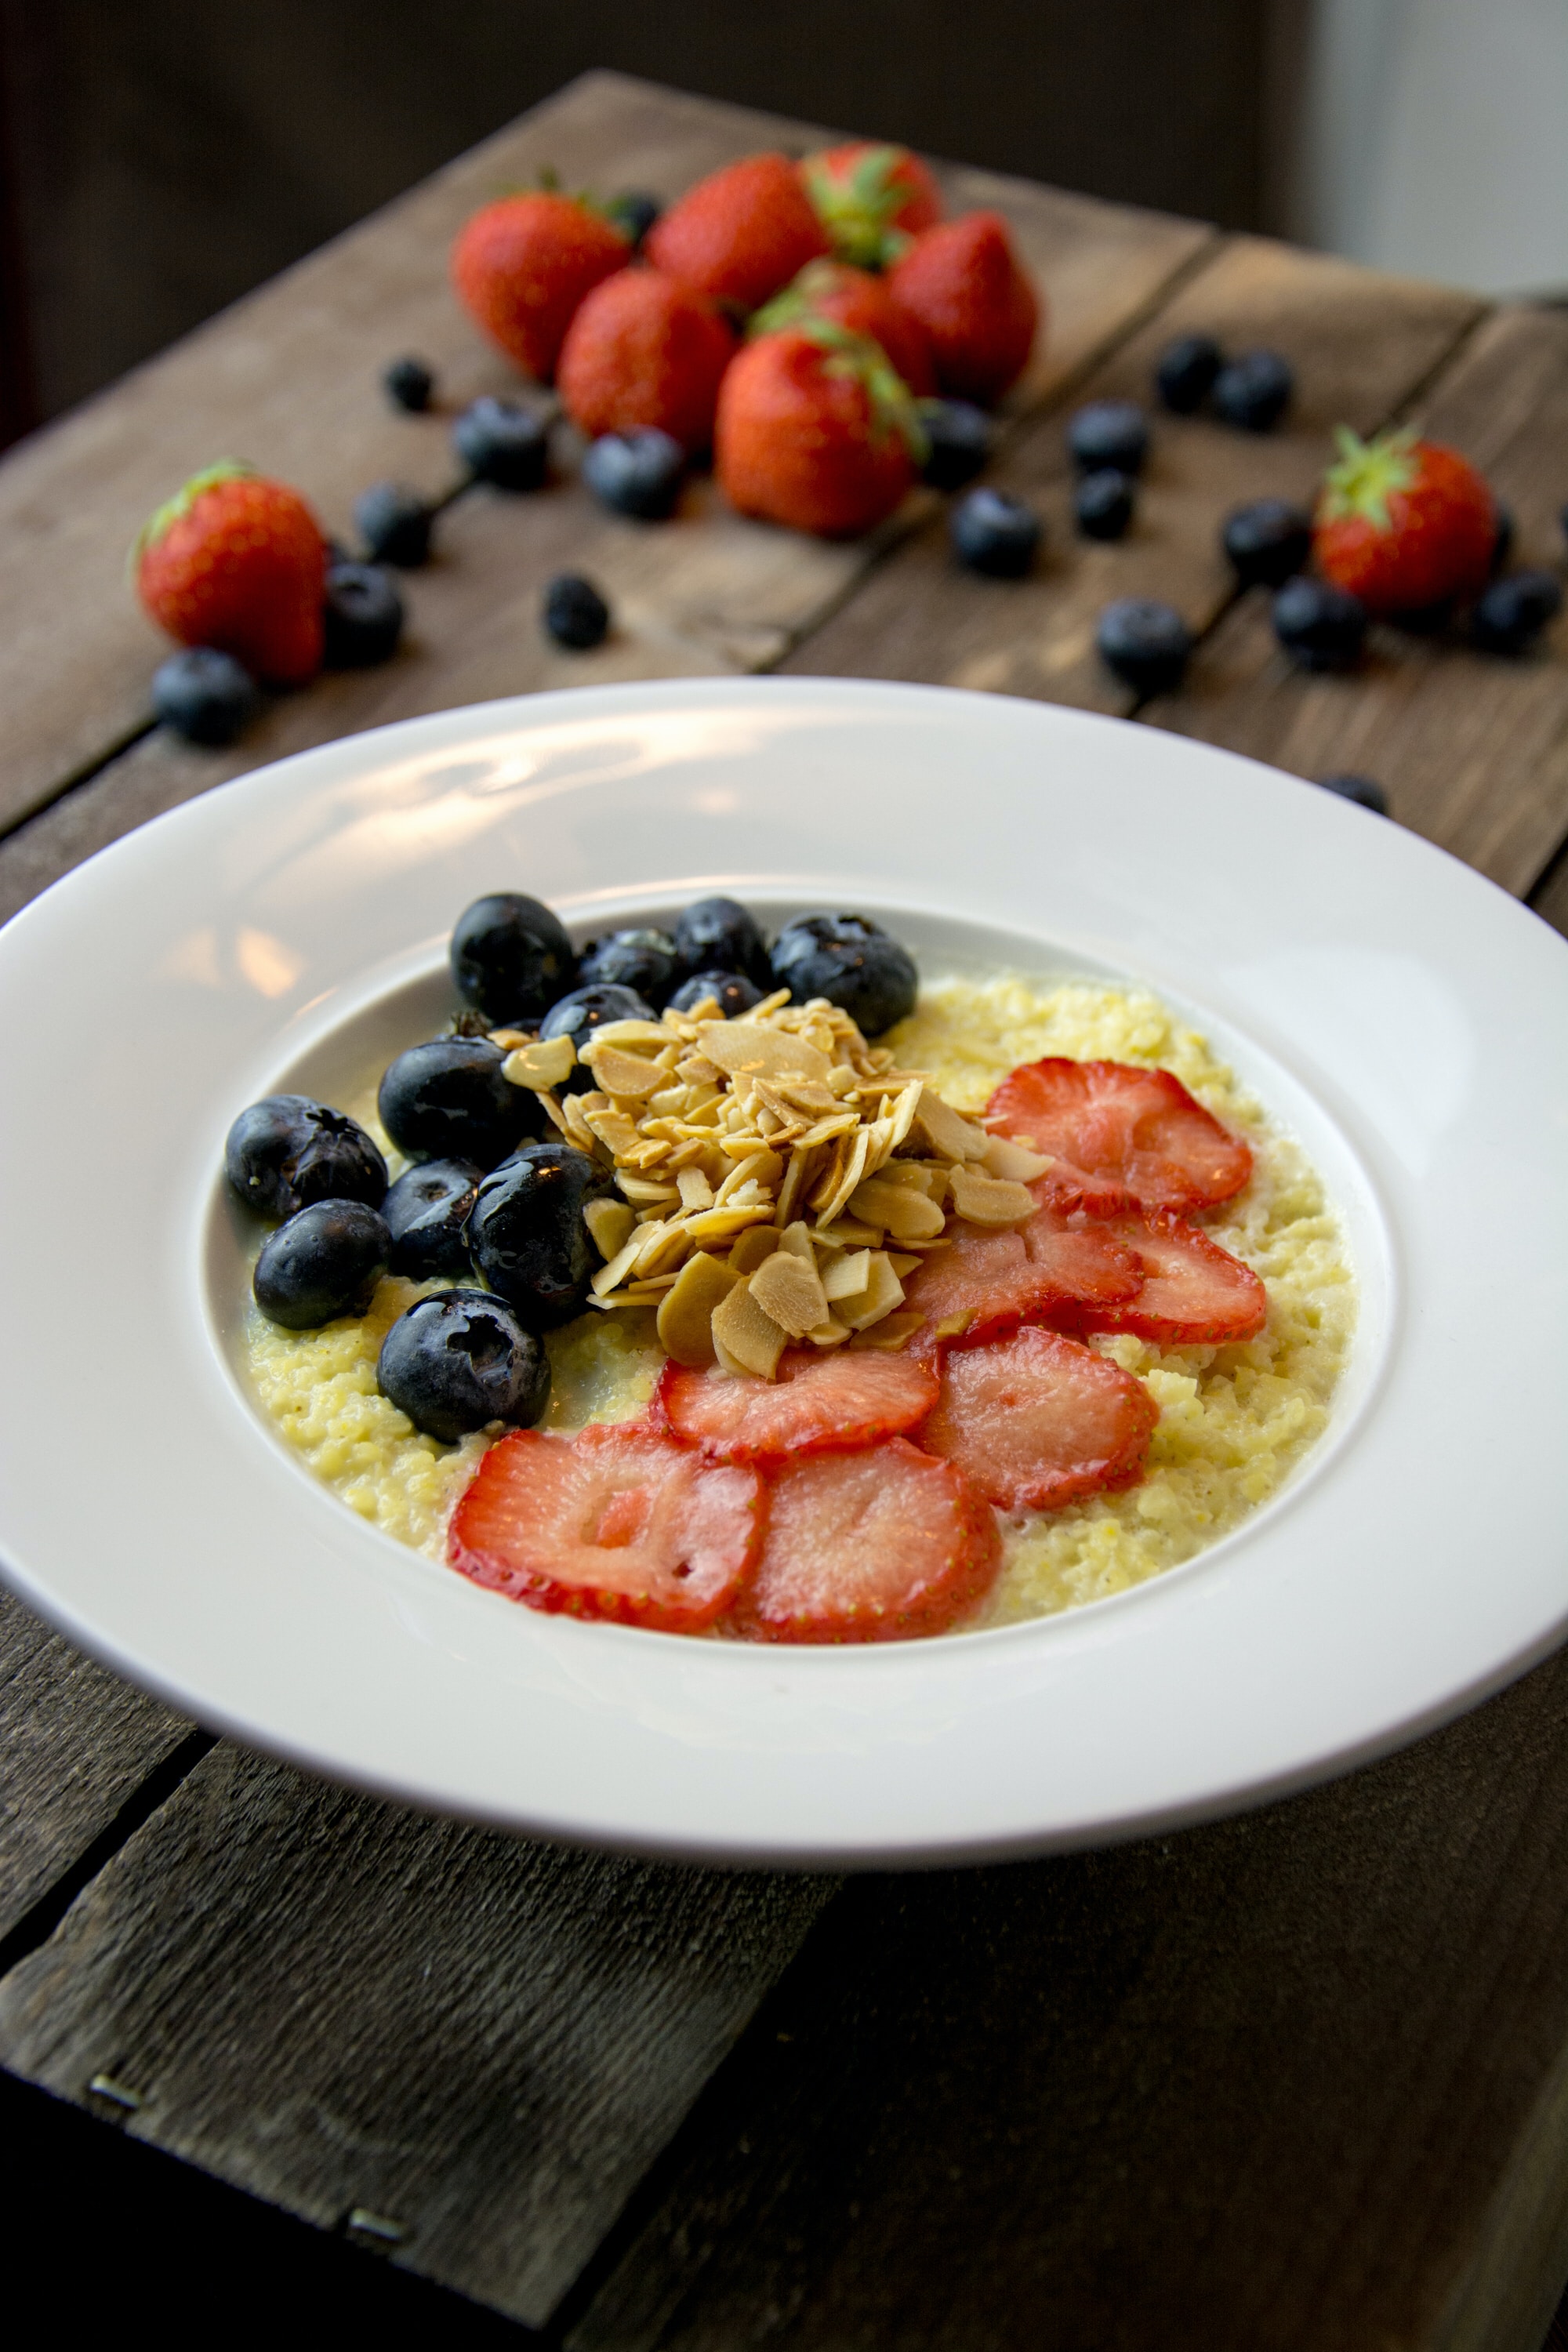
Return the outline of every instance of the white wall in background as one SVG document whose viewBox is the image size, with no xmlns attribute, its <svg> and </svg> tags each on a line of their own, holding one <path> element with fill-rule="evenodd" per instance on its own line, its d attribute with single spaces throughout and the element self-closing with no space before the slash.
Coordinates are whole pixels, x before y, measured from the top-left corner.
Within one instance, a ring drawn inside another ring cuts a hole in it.
<svg viewBox="0 0 1568 2352">
<path fill-rule="evenodd" d="M 1303 241 L 1374 266 L 1498 293 L 1568 291 L 1568 0 L 1316 0 L 1303 28 L 1293 165 L 1287 202 L 1289 232 Z"/>
</svg>

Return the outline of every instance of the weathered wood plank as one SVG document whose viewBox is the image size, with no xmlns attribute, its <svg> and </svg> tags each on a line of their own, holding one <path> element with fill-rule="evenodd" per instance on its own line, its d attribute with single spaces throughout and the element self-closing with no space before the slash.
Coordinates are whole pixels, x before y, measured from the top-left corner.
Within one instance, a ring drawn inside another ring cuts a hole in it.
<svg viewBox="0 0 1568 2352">
<path fill-rule="evenodd" d="M 567 184 L 641 184 L 672 193 L 733 155 L 771 142 L 805 148 L 813 128 L 598 73 L 582 80 L 0 463 L 0 538 L 10 557 L 0 583 L 0 688 L 10 722 L 0 755 L 0 824 L 16 821 L 139 721 L 162 643 L 128 590 L 124 552 L 147 513 L 196 467 L 233 452 L 297 484 L 344 539 L 356 491 L 388 472 L 433 492 L 455 478 L 446 431 L 451 407 L 512 382 L 503 362 L 485 351 L 446 284 L 445 255 L 455 229 L 479 202 L 552 163 Z M 552 499 L 510 503 L 489 534 L 467 513 L 447 530 L 447 566 L 463 576 L 423 600 L 441 677 L 416 665 L 350 691 L 341 680 L 297 697 L 279 725 L 290 746 L 385 717 L 492 691 L 499 672 L 515 688 L 548 681 L 553 659 L 536 645 L 540 568 L 601 566 L 623 598 L 627 634 L 595 663 L 594 674 L 635 676 L 751 666 L 772 658 L 850 584 L 871 553 L 865 546 L 830 548 L 728 520 L 702 530 L 618 534 L 575 488 Z M 953 202 L 1000 204 L 1045 283 L 1056 322 L 1050 347 L 1015 404 L 1043 397 L 1130 323 L 1212 238 L 1203 227 L 952 167 L 943 173 Z M 384 360 L 406 348 L 423 352 L 438 368 L 448 414 L 413 420 L 390 411 L 376 384 Z M 473 650 L 486 632 L 516 646 L 516 661 Z M 275 731 L 260 730 L 239 764 L 271 757 Z"/>
<path fill-rule="evenodd" d="M 191 1727 L 165 1707 L 89 1660 L 4 1591 L 0 1591 L 0 1937 L 5 1936 L 105 1829 L 140 1783 L 179 1743 Z"/>
<path fill-rule="evenodd" d="M 1519 2201 L 1497 2200 L 1516 2152 L 1534 2139 L 1568 2041 L 1568 1661 L 1557 1658 L 1475 1715 L 1386 1763 L 1287 1805 L 1173 1839 L 1037 1865 L 851 1884 L 689 2126 L 687 2162 L 609 2282 L 568 2336 L 572 2352 L 721 2352 L 765 2335 L 806 2351 L 995 2352 L 1051 2342 L 1110 2352 L 1533 2352 L 1568 2254 L 1552 2197 L 1540 2195 L 1499 2262 Z"/>
<path fill-rule="evenodd" d="M 1530 658 L 1507 662 L 1456 644 L 1388 629 L 1376 631 L 1365 668 L 1350 677 L 1310 678 L 1291 668 L 1274 643 L 1261 591 L 1241 599 L 1200 652 L 1183 692 L 1152 704 L 1145 715 L 1154 723 L 1224 744 L 1309 777 L 1343 771 L 1371 774 L 1385 785 L 1397 820 L 1444 845 L 1516 894 L 1529 890 L 1568 831 L 1568 622 L 1559 621 Z M 1563 451 L 1568 434 L 1568 320 L 1554 312 L 1510 308 L 1493 316 L 1435 386 L 1420 415 L 1423 428 L 1473 457 L 1517 517 L 1519 562 L 1556 566 L 1562 556 Z"/>
<path fill-rule="evenodd" d="M 326 2228 L 361 2208 L 398 2225 L 393 2259 L 531 2323 L 546 2317 L 834 1891 L 828 1879 L 695 1871 L 566 1852 L 437 1822 L 321 1785 L 224 1744 L 210 1755 L 79 1899 L 51 1939 L 0 1984 L 0 2059 L 13 2071 L 85 2105 L 99 2073 L 141 2096 L 128 2130 Z"/>
<path fill-rule="evenodd" d="M 1018 433 L 986 478 L 1034 506 L 1047 523 L 1046 549 L 1034 574 L 1020 583 L 986 580 L 961 571 L 948 552 L 945 520 L 939 518 L 900 546 L 848 603 L 783 662 L 785 671 L 923 679 L 1125 713 L 1132 699 L 1104 670 L 1093 650 L 1094 628 L 1104 604 L 1121 594 L 1152 595 L 1174 604 L 1196 631 L 1209 627 L 1231 594 L 1231 575 L 1217 545 L 1220 520 L 1234 505 L 1261 495 L 1303 498 L 1322 468 L 1332 426 L 1342 421 L 1369 431 L 1406 401 L 1480 313 L 1472 298 L 1254 238 L 1235 239 L 1081 386 L 1083 396 L 1152 400 L 1152 368 L 1162 346 L 1179 331 L 1211 331 L 1232 349 L 1264 343 L 1284 352 L 1297 369 L 1300 394 L 1287 422 L 1268 436 L 1240 434 L 1209 419 L 1154 414 L 1152 446 L 1133 525 L 1124 541 L 1107 545 L 1077 539 L 1071 517 L 1071 475 L 1060 421 L 1043 417 Z"/>
</svg>

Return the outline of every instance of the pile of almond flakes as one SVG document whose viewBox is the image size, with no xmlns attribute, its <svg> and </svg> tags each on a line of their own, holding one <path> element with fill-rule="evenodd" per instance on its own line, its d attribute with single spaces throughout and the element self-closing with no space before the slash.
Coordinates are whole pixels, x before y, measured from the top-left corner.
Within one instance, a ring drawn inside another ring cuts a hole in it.
<svg viewBox="0 0 1568 2352">
<path fill-rule="evenodd" d="M 847 1014 L 822 998 L 796 1006 L 784 990 L 728 1022 L 710 999 L 685 1013 L 605 1024 L 586 1040 L 581 1055 L 596 1083 L 591 1092 L 560 1093 L 578 1057 L 569 1037 L 535 1041 L 515 1031 L 496 1031 L 508 1080 L 536 1091 L 563 1138 L 611 1170 L 621 1198 L 593 1201 L 584 1217 L 604 1262 L 592 1282 L 594 1307 L 657 1307 L 659 1341 L 678 1361 L 773 1379 L 784 1348 L 794 1343 L 901 1347 L 923 1318 L 905 1307 L 904 1278 L 946 1240 L 950 1213 L 975 1225 L 1003 1228 L 1024 1223 L 1037 1205 L 1025 1187 L 1049 1161 L 963 1118 L 934 1093 L 921 1072 L 896 1069 L 889 1051 L 869 1046 Z"/>
</svg>

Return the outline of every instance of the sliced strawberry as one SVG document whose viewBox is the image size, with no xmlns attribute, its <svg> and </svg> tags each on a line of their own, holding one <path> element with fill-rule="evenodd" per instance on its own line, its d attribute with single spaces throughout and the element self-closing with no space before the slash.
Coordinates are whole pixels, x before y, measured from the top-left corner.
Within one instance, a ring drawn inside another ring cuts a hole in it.
<svg viewBox="0 0 1568 2352">
<path fill-rule="evenodd" d="M 695 1632 L 713 1622 L 734 1601 L 758 1553 L 764 1515 L 764 1488 L 749 1467 L 711 1465 L 668 1435 L 639 1423 L 590 1425 L 573 1437 L 519 1430 L 492 1445 L 453 1513 L 448 1539 L 449 1561 L 475 1581 L 537 1609 L 618 1621 L 668 1632 Z"/>
<path fill-rule="evenodd" d="M 937 1381 L 926 1366 L 901 1354 L 823 1353 L 793 1350 L 780 1360 L 775 1381 L 712 1374 L 666 1362 L 652 1411 L 679 1439 L 700 1447 L 710 1460 L 777 1464 L 796 1455 L 856 1450 L 918 1426 L 937 1401 Z"/>
<path fill-rule="evenodd" d="M 1071 1301 L 1048 1267 L 1033 1263 L 1022 1233 L 988 1231 L 955 1219 L 950 1225 L 947 1245 L 931 1253 L 905 1282 L 906 1305 L 926 1317 L 925 1328 L 910 1345 L 928 1357 L 941 1343 L 968 1348 L 1016 1328 L 1021 1322 L 1047 1318 Z"/>
<path fill-rule="evenodd" d="M 1170 1072 L 1110 1062 L 1049 1057 L 1015 1070 L 992 1097 L 984 1116 L 993 1129 L 1050 1155 L 1057 1163 L 1034 1184 L 1038 1199 L 1060 1209 L 1111 1215 L 1132 1207 L 1184 1211 L 1225 1201 L 1241 1190 L 1251 1174 L 1252 1154 L 1246 1142 L 1222 1126 Z"/>
<path fill-rule="evenodd" d="M 735 1629 L 752 1638 L 774 1642 L 826 1643 L 883 1641 L 942 1632 L 984 1594 L 1000 1561 L 1000 1541 L 994 1517 L 958 1470 L 897 1437 L 856 1454 L 823 1455 L 794 1463 L 781 1473 L 771 1490 L 767 1529 L 761 1563 L 734 1612 Z"/>
<path fill-rule="evenodd" d="M 1135 1255 L 1142 1270 L 1142 1286 L 1133 1298 L 1123 1305 L 1083 1307 L 1073 1318 L 1076 1328 L 1126 1331 L 1157 1344 L 1178 1346 L 1248 1339 L 1263 1328 L 1268 1311 L 1267 1292 L 1257 1274 L 1204 1234 L 1176 1217 L 1125 1218 L 1114 1220 L 1108 1230 Z"/>
<path fill-rule="evenodd" d="M 1047 1276 L 1063 1300 L 1091 1306 L 1119 1306 L 1136 1296 L 1143 1278 L 1139 1258 L 1106 1227 L 1079 1214 L 1070 1217 L 1047 1205 L 1042 1207 L 1021 1231 L 1030 1262 Z"/>
<path fill-rule="evenodd" d="M 990 1503 L 1005 1509 L 1056 1508 L 1103 1488 L 1130 1485 L 1138 1475 L 1158 1412 L 1142 1383 L 1079 1342 L 1035 1326 L 983 1347 L 954 1351 L 944 1360 L 941 1400 L 921 1440 L 927 1451 L 956 1464 Z"/>
</svg>

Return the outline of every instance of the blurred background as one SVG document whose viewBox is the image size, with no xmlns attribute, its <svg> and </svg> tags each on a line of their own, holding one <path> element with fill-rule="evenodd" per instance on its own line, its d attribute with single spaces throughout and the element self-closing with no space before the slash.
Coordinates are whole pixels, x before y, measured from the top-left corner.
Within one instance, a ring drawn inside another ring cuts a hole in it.
<svg viewBox="0 0 1568 2352">
<path fill-rule="evenodd" d="M 1568 285 L 1568 11 L 1563 0 L 783 0 L 769 9 L 721 0 L 0 0 L 0 443 L 79 400 L 585 69 L 600 65 L 1110 197 L 1294 237 L 1367 262 L 1502 293 L 1558 294 Z"/>
</svg>

